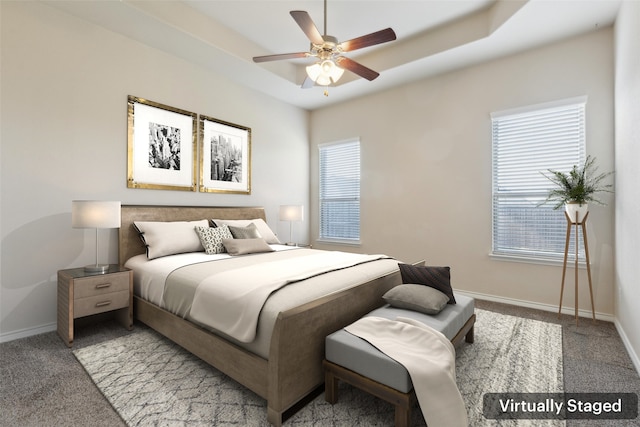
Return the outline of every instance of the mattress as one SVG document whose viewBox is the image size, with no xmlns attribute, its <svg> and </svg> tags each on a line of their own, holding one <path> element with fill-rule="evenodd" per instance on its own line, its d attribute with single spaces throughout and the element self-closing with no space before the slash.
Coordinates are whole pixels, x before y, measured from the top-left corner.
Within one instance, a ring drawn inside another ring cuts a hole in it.
<svg viewBox="0 0 640 427">
<path fill-rule="evenodd" d="M 326 337 L 325 355 L 327 360 L 351 370 L 373 380 L 405 393 L 409 392 L 413 387 L 409 373 L 402 365 L 389 357 L 364 340 L 342 329 Z M 449 304 L 438 315 L 431 315 L 409 310 L 396 308 L 386 305 L 372 311 L 365 316 L 375 316 L 393 320 L 399 317 L 404 317 L 414 319 L 434 328 L 451 340 L 464 325 L 474 313 L 474 299 L 463 295 L 456 295 L 457 304 Z"/>
<path fill-rule="evenodd" d="M 387 258 L 328 273 L 290 284 L 271 294 L 260 312 L 255 340 L 248 343 L 241 342 L 219 331 L 200 325 L 247 350 L 264 358 L 268 358 L 272 332 L 279 313 L 330 294 L 354 287 L 394 272 L 398 270 L 398 261 Z M 244 263 L 248 260 L 257 263 L 266 258 L 276 256 L 274 252 L 269 253 L 245 255 L 232 257 L 227 254 L 209 255 L 202 253 L 194 253 L 175 255 L 151 260 L 147 260 L 145 255 L 138 255 L 127 261 L 124 265 L 134 271 L 134 294 L 164 309 L 163 296 L 166 278 L 174 271 L 184 265 L 214 260 L 232 265 Z M 288 247 L 284 245 L 271 245 L 275 251 L 317 251 L 317 250 Z M 173 313 L 184 317 L 184 313 Z"/>
</svg>

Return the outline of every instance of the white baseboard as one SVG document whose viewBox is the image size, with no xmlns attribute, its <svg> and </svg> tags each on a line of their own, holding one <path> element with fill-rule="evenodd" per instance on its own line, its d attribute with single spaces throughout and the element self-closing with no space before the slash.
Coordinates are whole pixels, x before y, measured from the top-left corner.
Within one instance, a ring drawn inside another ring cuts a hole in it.
<svg viewBox="0 0 640 427">
<path fill-rule="evenodd" d="M 51 324 L 42 325 L 37 327 L 29 328 L 11 332 L 0 334 L 0 343 L 12 341 L 18 339 L 49 332 L 55 331 L 57 328 L 57 323 L 49 323 Z"/>
<path fill-rule="evenodd" d="M 478 299 L 507 304 L 557 313 L 559 308 L 555 305 L 539 303 L 516 299 L 462 290 L 457 290 L 454 292 Z M 596 319 L 615 323 L 615 317 L 610 314 L 597 312 L 595 313 Z M 589 310 L 579 309 L 578 313 L 580 317 L 592 318 L 592 312 Z M 562 314 L 574 315 L 575 313 L 574 309 L 569 307 L 562 307 Z"/>
<path fill-rule="evenodd" d="M 637 372 L 640 376 L 640 357 L 634 350 L 629 340 L 627 335 L 617 319 L 616 319 L 614 323 L 618 332 L 633 363 Z"/>
</svg>

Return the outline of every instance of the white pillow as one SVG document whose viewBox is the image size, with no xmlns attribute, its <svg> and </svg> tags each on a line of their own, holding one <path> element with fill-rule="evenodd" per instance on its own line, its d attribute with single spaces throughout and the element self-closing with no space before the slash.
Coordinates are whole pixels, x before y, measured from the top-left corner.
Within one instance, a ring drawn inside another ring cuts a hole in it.
<svg viewBox="0 0 640 427">
<path fill-rule="evenodd" d="M 268 244 L 279 244 L 281 243 L 265 221 L 259 217 L 258 219 L 242 220 L 234 220 L 212 219 L 213 222 L 218 226 L 225 224 L 229 226 L 241 227 L 245 227 L 253 223 L 257 228 L 260 235 Z"/>
<path fill-rule="evenodd" d="M 148 259 L 152 259 L 174 254 L 190 252 L 202 252 L 204 249 L 195 230 L 195 226 L 208 227 L 209 225 L 208 220 L 200 220 L 198 221 L 154 222 L 134 221 L 134 225 L 140 234 L 140 236 L 147 248 L 147 255 Z"/>
</svg>

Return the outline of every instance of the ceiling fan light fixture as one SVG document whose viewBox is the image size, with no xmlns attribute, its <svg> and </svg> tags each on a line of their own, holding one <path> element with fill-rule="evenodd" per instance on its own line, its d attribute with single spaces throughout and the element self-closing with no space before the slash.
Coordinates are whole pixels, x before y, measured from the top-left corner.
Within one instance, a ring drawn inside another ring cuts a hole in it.
<svg viewBox="0 0 640 427">
<path fill-rule="evenodd" d="M 319 85 L 323 86 L 327 86 L 338 81 L 344 72 L 344 69 L 336 65 L 332 59 L 325 59 L 306 67 L 306 71 L 309 78 Z"/>
</svg>

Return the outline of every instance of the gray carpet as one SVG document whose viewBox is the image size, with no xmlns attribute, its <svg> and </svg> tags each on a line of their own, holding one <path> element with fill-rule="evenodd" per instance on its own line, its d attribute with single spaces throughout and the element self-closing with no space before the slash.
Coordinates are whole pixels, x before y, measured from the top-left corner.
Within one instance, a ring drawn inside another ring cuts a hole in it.
<svg viewBox="0 0 640 427">
<path fill-rule="evenodd" d="M 0 425 L 21 427 L 42 426 L 125 426 L 123 421 L 97 388 L 69 349 L 64 345 L 54 332 L 44 334 L 0 344 Z M 578 328 L 572 316 L 564 315 L 558 320 L 556 314 L 514 306 L 477 300 L 476 307 L 506 314 L 561 324 L 563 332 L 564 385 L 565 391 L 595 392 L 599 391 L 640 393 L 640 379 L 613 324 L 601 321 L 593 323 L 587 319 L 581 319 Z M 95 318 L 77 322 L 74 350 L 131 334 L 115 322 L 103 319 L 99 322 Z M 601 422 L 582 420 L 567 420 L 567 426 L 638 426 L 638 420 Z M 138 323 L 134 332 L 146 328 Z"/>
<path fill-rule="evenodd" d="M 129 426 L 182 425 L 227 425 L 260 426 L 267 425 L 265 401 L 227 377 L 153 331 L 144 329 L 128 336 L 76 350 L 74 354 L 83 365 L 98 387 Z M 553 324 L 485 311 L 477 309 L 476 342 L 472 345 L 465 344 L 457 352 L 457 379 L 461 393 L 466 403 L 470 422 L 474 426 L 495 425 L 482 417 L 482 395 L 487 392 L 563 392 L 561 326 Z M 356 390 L 343 390 L 339 402 L 333 406 L 325 402 L 323 395 L 319 396 L 291 418 L 286 424 L 296 426 L 339 426 L 343 425 L 358 426 L 385 425 L 393 424 L 394 408 Z M 416 410 L 414 414 L 414 425 L 425 425 L 420 412 Z M 529 425 L 565 425 L 559 421 L 549 421 L 544 423 L 536 422 Z M 512 420 L 499 425 L 515 425 Z"/>
</svg>

